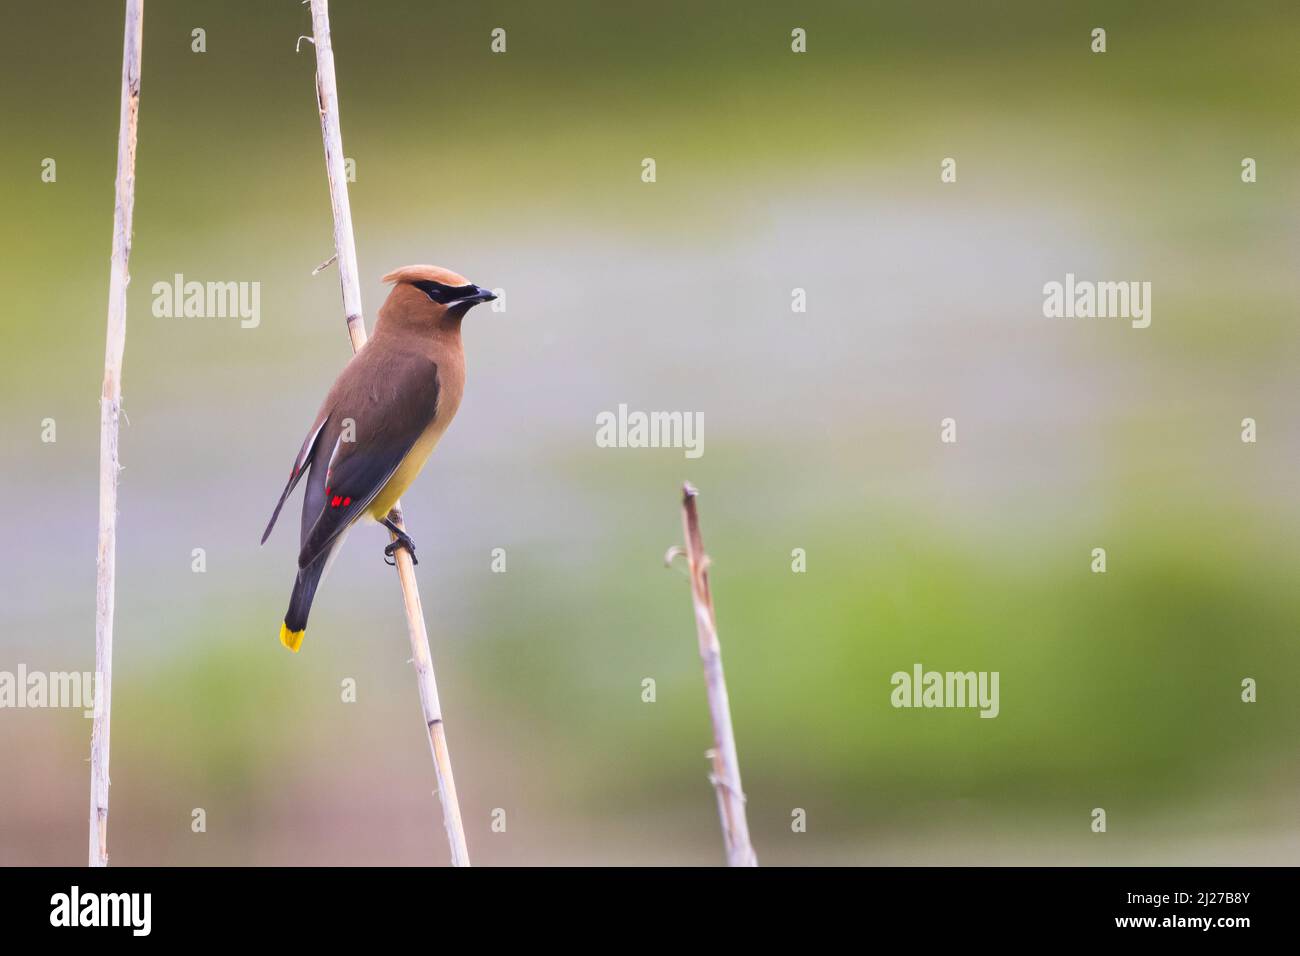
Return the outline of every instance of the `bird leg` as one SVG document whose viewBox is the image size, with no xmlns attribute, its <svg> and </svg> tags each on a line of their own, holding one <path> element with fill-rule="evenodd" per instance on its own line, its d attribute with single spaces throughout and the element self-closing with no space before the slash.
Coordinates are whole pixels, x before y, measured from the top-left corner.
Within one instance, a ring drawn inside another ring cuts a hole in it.
<svg viewBox="0 0 1300 956">
<path fill-rule="evenodd" d="M 386 517 L 380 521 L 397 539 L 384 548 L 385 562 L 391 566 L 396 564 L 394 554 L 397 549 L 404 548 L 409 552 L 413 564 L 419 564 L 415 554 L 415 546 L 413 540 L 391 520 Z"/>
</svg>

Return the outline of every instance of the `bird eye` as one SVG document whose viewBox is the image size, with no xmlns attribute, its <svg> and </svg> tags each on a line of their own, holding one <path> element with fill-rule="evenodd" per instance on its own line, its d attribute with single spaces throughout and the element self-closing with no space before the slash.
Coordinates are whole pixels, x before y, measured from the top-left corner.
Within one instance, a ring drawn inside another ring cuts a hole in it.
<svg viewBox="0 0 1300 956">
<path fill-rule="evenodd" d="M 477 291 L 475 286 L 469 285 L 458 287 L 453 287 L 431 280 L 417 280 L 411 284 L 421 290 L 433 301 L 440 304 L 446 304 L 472 294 Z"/>
<path fill-rule="evenodd" d="M 446 286 L 431 280 L 419 280 L 411 283 L 417 288 L 424 292 L 432 301 L 440 303 L 447 301 L 445 294 L 447 290 Z"/>
</svg>

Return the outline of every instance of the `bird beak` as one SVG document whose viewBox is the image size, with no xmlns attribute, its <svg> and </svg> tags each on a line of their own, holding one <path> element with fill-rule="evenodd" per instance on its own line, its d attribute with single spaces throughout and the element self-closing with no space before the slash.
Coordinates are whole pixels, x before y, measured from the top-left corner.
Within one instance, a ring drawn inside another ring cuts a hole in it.
<svg viewBox="0 0 1300 956">
<path fill-rule="evenodd" d="M 473 305 L 497 299 L 497 295 L 490 290 L 474 285 L 474 292 L 469 295 L 460 298 L 448 304 L 448 308 L 461 305 Z"/>
</svg>

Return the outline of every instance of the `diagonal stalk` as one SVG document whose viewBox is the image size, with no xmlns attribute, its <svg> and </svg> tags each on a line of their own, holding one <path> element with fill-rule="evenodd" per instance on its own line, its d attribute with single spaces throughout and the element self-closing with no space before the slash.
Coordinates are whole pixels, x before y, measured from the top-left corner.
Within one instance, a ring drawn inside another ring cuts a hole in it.
<svg viewBox="0 0 1300 956">
<path fill-rule="evenodd" d="M 339 118 L 337 87 L 328 15 L 328 0 L 311 0 L 313 36 L 317 65 L 317 95 L 333 214 L 334 236 L 346 322 L 355 353 L 367 343 L 358 276 L 356 250 L 347 188 Z M 470 865 L 423 613 L 411 556 L 405 549 L 397 549 L 394 555 L 402 591 L 414 667 L 441 800 L 443 821 L 450 846 L 451 861 L 454 866 Z M 400 502 L 390 512 L 389 519 L 404 530 Z"/>
<path fill-rule="evenodd" d="M 696 500 L 699 492 L 689 482 L 683 486 L 683 524 L 697 634 L 714 737 L 711 780 L 716 792 L 728 866 L 757 866 L 757 859 L 750 840 L 728 696 L 708 576 L 709 560 L 702 544 Z"/>
</svg>

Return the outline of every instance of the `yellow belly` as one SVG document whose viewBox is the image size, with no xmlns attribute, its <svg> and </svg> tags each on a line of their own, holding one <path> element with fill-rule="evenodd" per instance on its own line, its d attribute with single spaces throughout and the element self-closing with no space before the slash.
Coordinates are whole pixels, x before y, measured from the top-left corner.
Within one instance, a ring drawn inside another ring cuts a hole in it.
<svg viewBox="0 0 1300 956">
<path fill-rule="evenodd" d="M 400 465 L 372 502 L 366 513 L 377 521 L 384 518 L 419 474 L 440 438 L 446 429 L 446 419 L 441 415 L 422 434 Z"/>
</svg>

